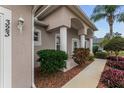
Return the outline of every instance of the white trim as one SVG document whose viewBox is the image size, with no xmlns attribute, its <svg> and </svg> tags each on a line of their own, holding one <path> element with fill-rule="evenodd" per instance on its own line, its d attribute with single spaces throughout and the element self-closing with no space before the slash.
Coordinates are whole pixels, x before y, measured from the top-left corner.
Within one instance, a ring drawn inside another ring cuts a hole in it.
<svg viewBox="0 0 124 93">
<path fill-rule="evenodd" d="M 90 38 L 89 41 L 90 45 L 89 43 L 90 47 L 89 45 L 90 49 L 90 53 L 93 54 L 93 38 Z"/>
<path fill-rule="evenodd" d="M 65 51 L 67 54 L 67 27 L 63 26 L 61 27 L 60 28 L 60 50 Z"/>
<path fill-rule="evenodd" d="M 36 10 L 35 7 L 32 11 L 32 83 L 31 87 L 34 88 L 36 88 L 34 81 L 34 63 L 35 65 L 34 60 L 34 14 Z"/>
<path fill-rule="evenodd" d="M 80 35 L 81 47 L 81 48 L 85 48 L 85 35 Z"/>
<path fill-rule="evenodd" d="M 57 50 L 57 49 L 56 45 L 57 41 L 56 37 L 61 35 L 58 33 L 56 33 L 55 36 L 55 50 Z"/>
<path fill-rule="evenodd" d="M 3 61 L 4 65 L 4 75 L 3 78 L 4 76 L 3 84 L 4 82 L 3 87 L 6 88 L 11 88 L 12 86 L 12 56 L 11 51 L 12 53 L 11 42 L 11 37 L 12 39 L 11 31 L 12 27 L 11 29 L 11 23 L 12 19 L 11 21 L 12 17 L 11 19 L 12 14 L 11 16 L 11 11 L 7 9 L 6 8 L 0 7 L 0 13 L 2 13 L 4 17 L 4 22 L 3 20 L 4 28 L 3 33 L 4 31 L 3 36 L 4 41 L 3 44 L 4 42 L 3 47 L 4 45 L 3 52 L 3 59 L 4 63 Z M 6 29 L 5 26 L 5 24 L 9 24 L 10 23 L 8 30 L 9 28 L 9 32 L 7 33 L 5 29 Z"/>
<path fill-rule="evenodd" d="M 4 76 L 3 78 L 4 72 L 4 67 L 3 69 L 4 63 L 3 65 L 4 61 L 4 55 L 3 57 L 4 51 L 3 52 L 4 45 L 3 47 L 4 40 L 3 33 L 4 35 L 3 30 L 4 29 L 3 26 L 4 28 L 3 21 L 3 14 L 0 14 L 1 18 L 0 22 L 1 20 L 1 22 L 0 26 L 1 24 L 0 29 L 0 87 L 3 87 L 4 85 L 4 81 L 3 83 L 4 79 Z"/>
<path fill-rule="evenodd" d="M 77 48 L 79 48 L 79 39 L 75 38 L 72 38 L 72 54 L 74 50 L 73 51 L 74 47 L 74 43 L 76 40 L 77 44 Z"/>
<path fill-rule="evenodd" d="M 34 29 L 34 33 L 37 32 L 38 32 L 39 36 L 38 34 L 39 38 L 38 36 L 38 41 L 34 41 L 34 46 L 41 46 L 42 44 L 41 34 L 41 30 L 37 29 Z"/>
</svg>

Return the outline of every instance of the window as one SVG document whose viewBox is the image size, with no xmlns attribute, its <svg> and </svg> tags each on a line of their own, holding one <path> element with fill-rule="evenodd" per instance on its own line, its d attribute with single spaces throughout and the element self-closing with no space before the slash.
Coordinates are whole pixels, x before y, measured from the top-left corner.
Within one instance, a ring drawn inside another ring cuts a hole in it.
<svg viewBox="0 0 124 93">
<path fill-rule="evenodd" d="M 77 48 L 79 48 L 79 39 L 73 38 L 72 41 L 72 52 Z"/>
<path fill-rule="evenodd" d="M 56 34 L 55 39 L 55 48 L 56 50 L 60 50 L 60 35 L 58 34 Z"/>
<path fill-rule="evenodd" d="M 36 46 L 40 46 L 41 44 L 41 31 L 39 30 L 35 30 L 34 33 L 34 45 Z"/>
<path fill-rule="evenodd" d="M 75 40 L 74 43 L 74 49 L 78 48 L 78 46 L 77 48 L 78 44 Z"/>
</svg>

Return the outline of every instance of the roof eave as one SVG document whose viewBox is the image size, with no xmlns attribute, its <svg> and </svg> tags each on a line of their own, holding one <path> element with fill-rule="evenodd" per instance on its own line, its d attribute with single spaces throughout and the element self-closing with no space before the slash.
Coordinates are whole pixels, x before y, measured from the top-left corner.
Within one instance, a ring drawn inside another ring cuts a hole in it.
<svg viewBox="0 0 124 93">
<path fill-rule="evenodd" d="M 75 5 L 73 5 L 74 8 L 78 10 L 78 14 L 82 15 L 86 20 L 88 25 L 89 24 L 95 32 L 96 31 L 98 30 L 94 23 L 89 19 L 89 18 L 83 11 L 79 6 Z M 52 9 L 50 8 L 54 6 L 48 5 L 46 8 L 37 15 L 35 16 L 37 17 L 41 15 L 42 15 L 42 13 L 50 9 Z M 76 13 L 75 10 L 74 12 Z M 58 7 L 59 7 L 59 6 L 58 5 Z M 57 8 L 57 7 L 56 6 L 56 8 Z"/>
<path fill-rule="evenodd" d="M 99 30 L 98 29 L 95 25 L 89 18 L 85 13 L 79 6 L 75 5 L 75 7 L 79 10 L 80 14 L 84 14 L 81 16 L 85 17 L 94 30 L 95 31 Z"/>
</svg>

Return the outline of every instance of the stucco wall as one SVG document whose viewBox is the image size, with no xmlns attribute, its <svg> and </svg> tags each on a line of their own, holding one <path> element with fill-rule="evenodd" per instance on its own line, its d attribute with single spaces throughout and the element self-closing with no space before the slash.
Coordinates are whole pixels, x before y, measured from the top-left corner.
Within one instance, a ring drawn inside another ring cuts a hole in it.
<svg viewBox="0 0 124 93">
<path fill-rule="evenodd" d="M 32 71 L 32 12 L 31 14 L 32 10 L 32 6 L 2 6 L 9 9 L 12 11 L 12 87 L 21 87 L 19 88 L 26 87 L 31 87 L 31 83 L 32 79 L 31 80 L 32 73 L 31 75 Z M 20 16 L 25 19 L 24 24 L 24 29 L 22 33 L 19 32 L 17 28 L 17 23 L 18 19 Z"/>
<path fill-rule="evenodd" d="M 47 16 L 47 17 L 43 19 L 43 21 L 49 24 L 48 30 L 55 28 L 62 25 L 70 26 L 70 25 L 69 21 L 71 20 L 65 20 L 65 16 L 66 18 L 65 14 L 64 10 L 66 10 L 64 8 L 66 7 L 61 7 L 59 8 L 52 13 Z"/>
<path fill-rule="evenodd" d="M 39 29 L 41 32 L 41 41 L 42 45 L 40 46 L 35 46 L 35 61 L 36 61 L 38 57 L 36 53 L 37 53 L 37 51 L 45 49 L 55 49 L 55 35 L 56 33 L 60 33 L 60 29 L 55 29 L 55 30 L 51 32 L 47 32 L 43 27 L 39 26 L 35 26 L 35 29 Z M 73 29 L 68 29 L 67 34 L 67 44 L 68 54 L 71 55 L 72 53 L 72 38 L 80 39 L 79 38 L 78 31 Z"/>
<path fill-rule="evenodd" d="M 58 33 L 59 33 L 59 29 L 55 29 L 55 30 L 51 32 L 47 32 L 45 28 L 41 26 L 37 25 L 35 25 L 35 29 L 37 29 L 41 31 L 41 46 L 36 46 L 34 47 L 35 51 L 35 62 L 37 59 L 37 53 L 36 55 L 37 51 L 45 49 L 55 49 L 55 34 Z"/>
<path fill-rule="evenodd" d="M 89 27 L 88 25 L 83 22 L 83 20 L 82 20 L 68 8 L 64 6 L 61 7 L 57 9 L 42 20 L 43 21 L 49 24 L 49 26 L 47 30 L 49 30 L 55 28 L 59 26 L 65 25 L 66 26 L 71 27 L 71 18 L 76 18 L 80 20 L 81 20 L 82 24 L 83 24 L 85 33 L 85 34 L 88 32 L 86 32 Z"/>
</svg>

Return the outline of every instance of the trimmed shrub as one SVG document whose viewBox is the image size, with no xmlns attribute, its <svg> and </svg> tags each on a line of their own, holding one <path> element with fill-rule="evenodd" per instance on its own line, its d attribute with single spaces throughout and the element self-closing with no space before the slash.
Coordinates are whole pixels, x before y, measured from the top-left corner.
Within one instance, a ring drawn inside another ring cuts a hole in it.
<svg viewBox="0 0 124 93">
<path fill-rule="evenodd" d="M 39 62 L 40 60 L 40 69 L 42 73 L 52 73 L 57 71 L 63 68 L 66 68 L 66 61 L 64 60 L 67 60 L 67 54 L 65 52 L 61 51 L 54 50 L 50 49 L 45 49 L 47 50 L 41 50 L 37 52 L 38 56 L 40 57 Z"/>
<path fill-rule="evenodd" d="M 97 46 L 93 46 L 93 53 L 96 54 L 94 53 L 98 52 L 99 47 Z"/>
<path fill-rule="evenodd" d="M 81 65 L 87 61 L 90 54 L 90 50 L 88 49 L 82 48 L 79 48 L 75 49 L 73 57 L 72 57 L 75 62 L 80 65 Z"/>
<path fill-rule="evenodd" d="M 115 37 L 111 39 L 104 47 L 105 50 L 108 51 L 114 51 L 117 58 L 118 58 L 119 52 L 123 50 L 124 50 L 124 38 L 120 37 Z"/>
<path fill-rule="evenodd" d="M 119 70 L 115 69 L 108 69 L 110 70 L 106 70 L 102 73 L 100 81 L 110 88 L 124 88 L 124 71 Z"/>
<path fill-rule="evenodd" d="M 108 61 L 106 64 L 111 67 L 114 68 L 121 70 L 124 70 L 124 62 L 111 61 Z"/>
<path fill-rule="evenodd" d="M 109 51 L 113 51 L 118 52 L 122 50 L 124 50 L 124 38 L 120 37 L 115 37 L 111 39 L 104 47 L 105 50 Z"/>
<path fill-rule="evenodd" d="M 94 56 L 90 55 L 89 57 L 88 55 L 88 61 L 94 61 Z"/>
<path fill-rule="evenodd" d="M 96 52 L 95 56 L 96 58 L 105 59 L 107 58 L 107 53 L 105 52 Z"/>
</svg>

